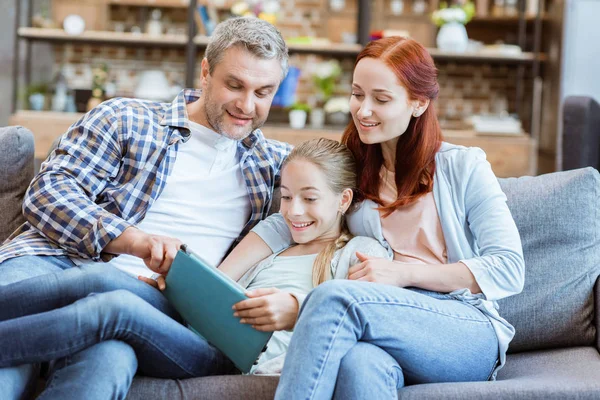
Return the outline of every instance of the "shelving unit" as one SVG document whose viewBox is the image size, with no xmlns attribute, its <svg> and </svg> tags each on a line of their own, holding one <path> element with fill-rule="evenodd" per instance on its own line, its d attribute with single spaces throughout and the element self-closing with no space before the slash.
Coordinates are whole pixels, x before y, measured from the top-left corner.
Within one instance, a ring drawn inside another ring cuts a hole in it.
<svg viewBox="0 0 600 400">
<path fill-rule="evenodd" d="M 102 0 L 114 11 L 117 6 L 147 7 L 140 15 L 147 17 L 149 7 L 157 7 L 187 10 L 187 31 L 182 34 L 168 34 L 156 36 L 146 34 L 124 33 L 108 31 L 88 30 L 79 36 L 69 36 L 61 29 L 32 28 L 32 0 L 16 0 L 16 20 L 21 22 L 21 14 L 24 10 L 27 14 L 25 26 L 16 24 L 14 78 L 16 83 L 19 69 L 25 71 L 25 84 L 29 85 L 31 81 L 31 44 L 36 43 L 65 44 L 138 48 L 166 48 L 179 49 L 185 51 L 185 85 L 192 88 L 197 74 L 198 56 L 207 46 L 210 38 L 198 34 L 194 16 L 196 6 L 209 0 Z M 527 80 L 539 76 L 542 66 L 551 58 L 541 50 L 541 23 L 550 19 L 542 11 L 535 15 L 526 15 L 523 6 L 517 16 L 497 16 L 475 17 L 467 28 L 485 24 L 493 24 L 514 32 L 523 49 L 529 37 L 529 49 L 519 54 L 501 54 L 488 52 L 456 53 L 443 52 L 433 47 L 427 48 L 434 60 L 442 65 L 490 65 L 509 66 L 512 71 L 519 71 L 516 80 L 515 108 L 522 115 L 530 112 L 522 106 Z M 412 15 L 392 16 L 383 9 L 386 0 L 347 0 L 347 8 L 339 12 L 324 11 L 330 24 L 321 31 L 327 37 L 331 30 L 356 29 L 357 44 L 333 43 L 319 40 L 313 43 L 288 43 L 290 54 L 308 54 L 353 60 L 369 40 L 370 31 L 385 25 L 406 21 L 412 24 L 428 25 L 434 38 L 435 30 L 427 15 Z M 533 132 L 533 136 L 486 138 L 484 145 L 489 147 L 489 143 L 521 143 L 515 146 L 527 149 L 527 163 L 531 162 L 530 150 L 537 142 L 536 131 L 533 125 L 535 109 L 531 106 L 531 126 L 525 126 L 526 132 Z M 31 119 L 34 124 L 45 118 L 55 121 L 62 116 L 51 113 L 33 113 L 25 111 L 17 111 L 17 99 L 18 87 L 14 84 L 13 111 L 15 120 Z M 466 135 L 445 129 L 445 133 L 452 132 L 449 137 L 466 145 L 475 145 L 482 138 L 471 133 Z M 25 56 L 24 69 L 19 63 L 19 44 L 22 40 L 25 45 Z M 224 9 L 232 4 L 232 0 L 223 0 L 219 8 Z M 531 173 L 532 168 L 520 165 L 520 173 Z M 430 8 L 438 5 L 437 0 L 427 0 Z M 278 126 L 277 131 L 288 131 Z"/>
<path fill-rule="evenodd" d="M 199 0 L 105 0 L 111 5 L 188 8 L 188 35 L 165 34 L 158 37 L 146 34 L 123 33 L 107 31 L 86 31 L 78 36 L 69 36 L 61 29 L 49 29 L 17 26 L 15 38 L 15 51 L 18 52 L 18 40 L 26 40 L 25 81 L 28 86 L 30 82 L 31 43 L 42 42 L 57 44 L 70 43 L 109 46 L 186 48 L 186 86 L 193 86 L 197 52 L 205 49 L 208 43 L 209 37 L 198 35 L 194 21 L 194 12 Z M 356 0 L 357 16 L 352 9 L 334 13 L 347 17 L 353 16 L 357 18 L 359 44 L 331 43 L 289 44 L 290 53 L 326 55 L 333 57 L 356 57 L 368 40 L 372 9 L 381 12 L 381 1 L 372 3 L 367 0 Z M 539 70 L 539 64 L 548 58 L 538 51 L 504 55 L 486 52 L 478 53 L 450 53 L 441 51 L 435 48 L 428 48 L 430 53 L 434 59 L 439 61 L 501 63 L 525 65 L 532 65 L 535 72 Z M 540 15 L 527 17 L 523 13 L 517 16 L 477 18 L 473 21 L 520 21 L 544 18 Z M 28 19 L 31 26 L 31 0 L 27 0 Z M 13 99 L 13 113 L 16 109 L 17 88 L 15 84 Z M 21 1 L 15 0 L 17 4 L 17 21 L 20 21 Z M 15 71 L 18 70 L 18 54 L 15 55 Z M 223 1 L 223 6 L 230 6 L 230 1 Z M 419 16 L 409 15 L 412 19 Z M 522 88 L 518 88 L 521 96 Z M 520 69 L 520 75 L 525 74 Z M 428 17 L 421 15 L 422 19 Z M 519 37 L 524 36 L 519 32 Z"/>
</svg>

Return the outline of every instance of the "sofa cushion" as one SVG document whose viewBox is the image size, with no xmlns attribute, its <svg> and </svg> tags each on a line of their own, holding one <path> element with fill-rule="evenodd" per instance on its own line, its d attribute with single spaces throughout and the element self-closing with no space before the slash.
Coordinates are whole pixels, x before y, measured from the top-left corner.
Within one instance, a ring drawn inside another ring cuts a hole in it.
<svg viewBox="0 0 600 400">
<path fill-rule="evenodd" d="M 143 377 L 135 377 L 126 400 L 166 399 L 173 400 L 216 399 L 238 400 L 257 399 L 273 399 L 278 381 L 278 377 L 268 376 L 228 375 L 224 376 L 216 376 L 178 380 L 158 379 Z"/>
<path fill-rule="evenodd" d="M 593 345 L 596 332 L 593 322 L 594 311 L 592 290 L 600 270 L 600 175 L 593 167 L 533 177 L 500 179 L 500 183 L 508 199 L 508 203 L 520 233 L 524 249 L 525 263 L 525 287 L 521 294 L 504 299 L 499 302 L 501 315 L 516 327 L 516 334 L 509 348 L 511 352 L 555 347 Z"/>
<path fill-rule="evenodd" d="M 578 347 L 577 348 L 549 350 L 508 355 L 506 364 L 499 372 L 497 381 L 489 382 L 444 383 L 408 386 L 399 391 L 399 400 L 423 399 L 464 400 L 500 399 L 556 400 L 569 399 L 598 399 L 600 391 L 600 356 L 594 347 Z"/>
<path fill-rule="evenodd" d="M 16 228 L 24 222 L 22 214 L 22 203 L 24 194 L 34 174 L 34 143 L 33 134 L 25 128 L 17 126 L 0 128 L 0 214 L 2 218 L 0 222 L 0 244 L 5 240 Z"/>
</svg>

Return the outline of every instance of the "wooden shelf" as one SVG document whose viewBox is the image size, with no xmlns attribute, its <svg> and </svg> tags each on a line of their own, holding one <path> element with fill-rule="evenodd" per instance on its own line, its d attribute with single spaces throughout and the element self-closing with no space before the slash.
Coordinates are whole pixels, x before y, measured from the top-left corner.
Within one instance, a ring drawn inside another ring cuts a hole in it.
<svg viewBox="0 0 600 400">
<path fill-rule="evenodd" d="M 493 16 L 492 15 L 484 16 L 479 16 L 475 15 L 469 23 L 477 22 L 496 23 L 514 23 L 519 22 L 520 19 L 518 15 Z M 525 21 L 532 22 L 536 20 L 537 16 L 529 14 L 525 16 Z M 540 18 L 543 22 L 548 20 L 547 14 L 541 14 Z"/>
<path fill-rule="evenodd" d="M 39 41 L 55 43 L 70 43 L 121 46 L 132 46 L 185 47 L 187 40 L 187 35 L 165 34 L 158 36 L 154 36 L 142 33 L 140 34 L 105 31 L 87 31 L 77 36 L 68 35 L 61 29 L 54 29 L 22 27 L 18 30 L 19 37 L 33 41 Z M 530 63 L 534 61 L 535 57 L 533 53 L 524 53 L 517 55 L 507 55 L 492 53 L 453 53 L 440 51 L 436 48 L 427 49 L 435 60 L 471 62 L 497 62 L 520 63 Z M 358 44 L 332 43 L 314 42 L 316 43 L 299 44 L 293 43 L 288 46 L 290 53 L 319 54 L 331 56 L 355 56 L 361 51 L 362 46 Z M 198 36 L 193 40 L 199 48 L 204 49 L 209 41 L 209 37 L 203 36 Z M 546 55 L 542 53 L 538 55 L 538 61 L 546 61 Z"/>
<path fill-rule="evenodd" d="M 318 42 L 305 44 L 295 43 L 288 44 L 289 52 L 292 53 L 300 53 L 321 54 L 333 56 L 338 55 L 355 56 L 362 50 L 362 46 L 358 44 L 332 43 L 325 43 L 316 41 Z M 208 45 L 209 37 L 205 36 L 198 36 L 193 40 L 200 49 L 204 49 Z"/>
<path fill-rule="evenodd" d="M 51 29 L 41 28 L 21 27 L 18 31 L 19 37 L 33 41 L 37 41 L 57 43 L 93 44 L 100 45 L 125 46 L 146 46 L 169 47 L 184 47 L 187 41 L 187 36 L 178 34 L 164 34 L 160 36 L 155 36 L 142 33 L 138 34 L 125 32 L 99 31 L 86 31 L 79 35 L 75 36 L 66 34 L 63 29 Z"/>
<path fill-rule="evenodd" d="M 524 52 L 520 54 L 502 54 L 491 52 L 471 52 L 457 53 L 440 51 L 438 48 L 428 48 L 428 51 L 435 60 L 472 62 L 485 62 L 508 63 L 532 63 L 536 58 L 534 53 L 528 52 Z M 542 62 L 547 60 L 546 54 L 541 53 L 537 55 L 537 60 Z"/>
<path fill-rule="evenodd" d="M 536 173 L 537 160 L 536 155 L 536 141 L 526 134 L 520 135 L 479 136 L 473 130 L 450 130 L 443 130 L 444 140 L 459 145 L 481 147 L 487 154 L 488 160 L 497 176 L 502 177 L 532 175 Z M 45 159 L 52 144 L 56 138 L 65 133 L 68 127 L 84 115 L 80 113 L 66 113 L 43 111 L 26 111 L 22 110 L 10 116 L 8 125 L 20 125 L 29 129 L 34 133 L 35 141 L 35 158 L 40 159 Z M 293 129 L 287 125 L 279 124 L 268 124 L 261 129 L 267 138 L 283 141 L 296 145 L 306 140 L 320 137 L 324 137 L 339 141 L 344 127 L 316 129 L 305 128 L 301 130 Z"/>
<path fill-rule="evenodd" d="M 187 8 L 189 5 L 189 0 L 108 0 L 108 3 L 112 5 L 135 6 L 157 7 L 174 8 Z"/>
<path fill-rule="evenodd" d="M 459 130 L 443 129 L 444 140 L 450 143 L 466 146 L 480 147 L 484 150 L 495 174 L 499 177 L 506 177 L 528 175 L 535 175 L 537 166 L 537 142 L 527 134 L 517 135 L 478 135 L 472 130 Z M 300 130 L 290 128 L 288 125 L 268 124 L 261 129 L 267 138 L 283 141 L 296 145 L 304 141 L 320 137 L 324 137 L 334 140 L 340 140 L 342 135 L 343 127 L 335 128 L 312 129 L 308 128 Z"/>
</svg>

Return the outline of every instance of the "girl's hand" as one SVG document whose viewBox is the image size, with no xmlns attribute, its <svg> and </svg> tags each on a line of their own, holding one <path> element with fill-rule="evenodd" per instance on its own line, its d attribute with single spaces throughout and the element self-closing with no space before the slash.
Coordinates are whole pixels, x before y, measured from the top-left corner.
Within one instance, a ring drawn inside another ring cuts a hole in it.
<svg viewBox="0 0 600 400">
<path fill-rule="evenodd" d="M 251 324 L 252 327 L 260 331 L 267 331 L 288 330 L 293 329 L 298 315 L 299 309 L 298 303 L 295 297 L 288 293 L 275 288 L 262 288 L 246 292 L 246 295 L 251 298 L 237 303 L 233 307 L 234 311 L 234 316 L 241 318 L 240 322 L 246 324 Z"/>
<path fill-rule="evenodd" d="M 348 280 L 364 281 L 392 285 L 402 287 L 411 286 L 410 269 L 407 265 L 400 265 L 390 260 L 369 256 L 356 251 L 356 256 L 361 262 L 351 267 L 348 272 Z"/>
</svg>

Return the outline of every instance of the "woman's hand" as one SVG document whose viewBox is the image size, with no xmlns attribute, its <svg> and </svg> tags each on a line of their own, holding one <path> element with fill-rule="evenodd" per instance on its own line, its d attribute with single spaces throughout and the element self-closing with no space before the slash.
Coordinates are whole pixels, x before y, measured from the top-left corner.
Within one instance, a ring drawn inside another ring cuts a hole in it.
<svg viewBox="0 0 600 400">
<path fill-rule="evenodd" d="M 361 262 L 351 267 L 348 272 L 348 280 L 364 281 L 392 285 L 402 287 L 411 286 L 411 269 L 406 265 L 400 265 L 390 260 L 369 256 L 360 252 L 356 252 L 357 257 Z"/>
<path fill-rule="evenodd" d="M 234 311 L 234 316 L 241 317 L 240 322 L 246 324 L 251 324 L 253 328 L 262 331 L 290 330 L 294 327 L 299 311 L 298 301 L 290 294 L 275 288 L 262 288 L 246 292 L 246 295 L 251 298 L 237 303 L 233 307 Z"/>
</svg>

